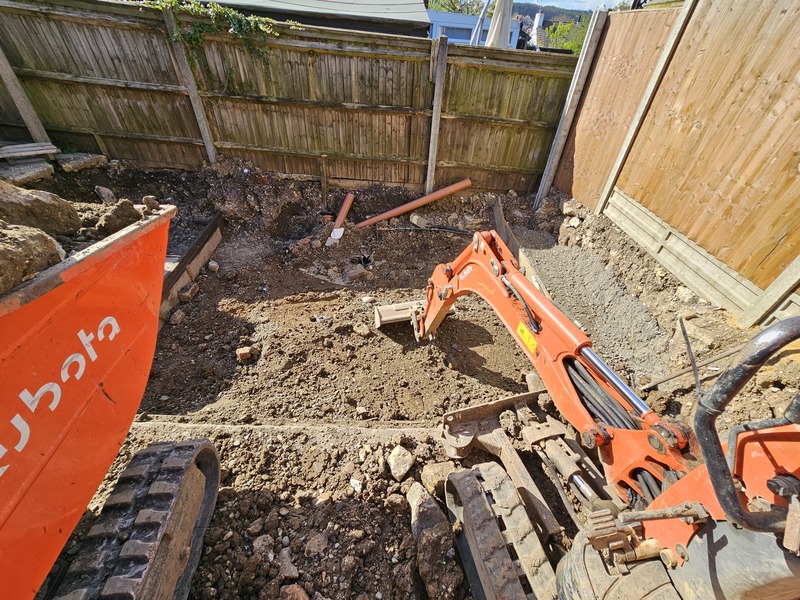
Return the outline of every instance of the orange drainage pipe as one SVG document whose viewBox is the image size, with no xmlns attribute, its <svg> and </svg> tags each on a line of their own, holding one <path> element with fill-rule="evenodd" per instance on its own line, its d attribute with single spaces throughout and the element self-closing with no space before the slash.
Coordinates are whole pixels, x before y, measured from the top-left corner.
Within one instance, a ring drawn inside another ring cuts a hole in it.
<svg viewBox="0 0 800 600">
<path fill-rule="evenodd" d="M 356 228 L 360 229 L 403 214 L 439 199 L 467 188 L 471 186 L 471 179 L 466 179 L 419 198 L 410 202 L 388 211 L 372 217 L 356 224 Z"/>
<path fill-rule="evenodd" d="M 334 229 L 338 229 L 342 226 L 351 207 L 355 197 L 353 193 L 348 193 L 345 198 L 338 214 L 335 221 L 334 225 Z"/>
<path fill-rule="evenodd" d="M 328 241 L 328 245 L 334 244 L 343 237 L 344 231 L 343 225 L 347 214 L 354 200 L 354 194 L 348 193 L 345 198 L 335 221 L 333 230 L 332 230 Z"/>
</svg>

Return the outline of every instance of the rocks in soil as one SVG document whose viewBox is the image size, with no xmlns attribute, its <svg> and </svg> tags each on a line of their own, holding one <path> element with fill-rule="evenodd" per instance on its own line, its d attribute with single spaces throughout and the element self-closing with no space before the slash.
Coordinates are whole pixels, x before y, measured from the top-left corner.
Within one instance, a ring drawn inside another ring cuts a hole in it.
<svg viewBox="0 0 800 600">
<path fill-rule="evenodd" d="M 81 220 L 76 210 L 69 202 L 54 194 L 42 191 L 22 189 L 0 180 L 0 219 L 12 224 L 38 228 L 51 235 L 63 235 L 76 233 L 81 226 Z"/>
<path fill-rule="evenodd" d="M 152 195 L 145 195 L 142 199 L 142 204 L 144 204 L 146 208 L 153 210 L 159 210 L 160 205 L 156 197 Z"/>
<path fill-rule="evenodd" d="M 694 293 L 688 288 L 684 286 L 678 285 L 675 290 L 675 296 L 677 300 L 683 303 L 689 303 L 693 302 L 697 299 Z"/>
<path fill-rule="evenodd" d="M 174 326 L 178 325 L 184 321 L 186 315 L 182 310 L 178 309 L 172 315 L 170 319 L 170 324 Z"/>
<path fill-rule="evenodd" d="M 456 468 L 454 461 L 447 461 L 445 462 L 429 463 L 424 466 L 421 472 L 421 480 L 423 485 L 429 493 L 440 498 L 444 498 L 444 486 L 447 478 Z"/>
<path fill-rule="evenodd" d="M 95 194 L 97 195 L 104 204 L 113 205 L 117 203 L 117 200 L 113 192 L 109 188 L 97 185 L 94 189 Z"/>
<path fill-rule="evenodd" d="M 309 597 L 303 587 L 297 584 L 290 585 L 281 587 L 280 594 L 280 600 L 309 600 Z"/>
<path fill-rule="evenodd" d="M 312 557 L 318 555 L 327 548 L 328 542 L 328 538 L 326 532 L 320 532 L 312 537 L 306 544 L 304 551 L 304 555 L 307 557 Z"/>
<path fill-rule="evenodd" d="M 220 264 L 215 261 L 212 260 L 208 262 L 207 267 L 209 271 L 213 273 L 217 273 L 220 269 Z"/>
<path fill-rule="evenodd" d="M 463 573 L 455 560 L 454 538 L 449 522 L 436 501 L 420 483 L 414 482 L 406 495 L 411 511 L 411 528 L 416 544 L 418 570 L 429 597 L 444 599 L 454 598 L 456 591 L 463 581 Z"/>
<path fill-rule="evenodd" d="M 391 452 L 387 460 L 392 475 L 398 482 L 402 482 L 410 470 L 414 463 L 414 456 L 402 446 L 398 445 Z"/>
<path fill-rule="evenodd" d="M 107 157 L 101 154 L 79 153 L 62 153 L 55 156 L 55 160 L 64 172 L 73 172 L 91 168 L 99 168 L 107 165 L 108 161 Z"/>
<path fill-rule="evenodd" d="M 274 554 L 273 550 L 274 544 L 274 540 L 272 536 L 268 534 L 257 536 L 253 541 L 253 555 L 258 558 L 262 562 L 269 564 L 274 560 Z"/>
<path fill-rule="evenodd" d="M 196 295 L 199 291 L 199 284 L 195 282 L 191 282 L 182 288 L 178 293 L 178 299 L 182 302 L 188 302 L 192 300 Z"/>
<path fill-rule="evenodd" d="M 344 275 L 345 279 L 352 282 L 358 280 L 362 279 L 368 276 L 369 272 L 364 266 L 360 264 L 350 265 L 344 270 Z"/>
<path fill-rule="evenodd" d="M 285 579 L 297 580 L 299 576 L 298 568 L 293 564 L 291 556 L 291 550 L 289 547 L 285 547 L 280 550 L 277 558 L 280 574 Z"/>
<path fill-rule="evenodd" d="M 117 232 L 131 224 L 138 222 L 142 216 L 136 209 L 130 200 L 124 199 L 116 203 L 112 210 L 102 216 L 97 223 L 97 230 L 106 235 L 110 235 Z"/>
<path fill-rule="evenodd" d="M 573 198 L 564 201 L 562 205 L 562 215 L 570 217 L 577 217 L 584 218 L 588 214 L 588 210 L 579 202 Z"/>
<path fill-rule="evenodd" d="M 39 229 L 22 225 L 13 225 L 0 221 L 0 295 L 31 278 L 41 271 L 60 262 L 64 256 L 64 252 L 57 241 Z"/>
<path fill-rule="evenodd" d="M 353 325 L 353 331 L 357 334 L 364 338 L 368 338 L 372 335 L 372 331 L 368 325 L 362 322 L 358 322 Z"/>
</svg>

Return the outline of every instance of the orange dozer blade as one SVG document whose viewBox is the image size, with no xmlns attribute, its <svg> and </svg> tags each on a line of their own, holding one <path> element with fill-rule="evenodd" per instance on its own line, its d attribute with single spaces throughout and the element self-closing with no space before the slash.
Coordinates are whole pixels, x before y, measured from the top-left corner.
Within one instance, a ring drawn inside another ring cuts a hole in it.
<svg viewBox="0 0 800 600">
<path fill-rule="evenodd" d="M 156 341 L 169 222 L 177 209 L 168 205 L 157 214 L 128 227 L 47 270 L 0 299 L 0 366 L 2 398 L 0 405 L 0 579 L 3 583 L 3 598 L 32 598 L 38 589 L 118 453 L 136 413 L 148 379 Z"/>
</svg>

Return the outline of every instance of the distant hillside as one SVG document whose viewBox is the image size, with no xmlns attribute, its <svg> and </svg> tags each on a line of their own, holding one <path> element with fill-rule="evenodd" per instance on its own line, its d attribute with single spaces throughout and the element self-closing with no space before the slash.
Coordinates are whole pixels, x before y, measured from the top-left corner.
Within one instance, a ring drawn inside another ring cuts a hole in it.
<svg viewBox="0 0 800 600">
<path fill-rule="evenodd" d="M 513 2 L 512 14 L 516 14 L 525 15 L 534 18 L 539 11 L 544 12 L 544 19 L 547 21 L 578 21 L 582 16 L 591 15 L 591 11 L 587 11 L 574 9 L 568 9 L 552 6 L 531 3 Z"/>
</svg>

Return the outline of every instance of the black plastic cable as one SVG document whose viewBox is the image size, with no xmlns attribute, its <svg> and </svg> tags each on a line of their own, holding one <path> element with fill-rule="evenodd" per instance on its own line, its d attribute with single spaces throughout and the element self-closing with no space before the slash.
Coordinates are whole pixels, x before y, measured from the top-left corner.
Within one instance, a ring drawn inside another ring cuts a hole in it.
<svg viewBox="0 0 800 600">
<path fill-rule="evenodd" d="M 579 375 L 572 365 L 567 364 L 567 372 L 581 399 L 594 416 L 604 422 L 616 428 L 624 429 L 628 428 L 625 422 L 618 417 L 613 411 L 609 411 L 607 407 L 595 397 L 588 385 Z"/>
<path fill-rule="evenodd" d="M 561 481 L 558 477 L 555 467 L 544 452 L 535 448 L 536 453 L 542 462 L 543 469 L 553 484 L 568 514 L 580 531 L 583 525 L 579 520 L 573 508 L 570 500 Z"/>
<path fill-rule="evenodd" d="M 604 396 L 602 391 L 598 393 L 591 385 L 591 382 L 582 377 L 576 368 L 577 362 L 572 362 L 566 366 L 574 385 L 580 389 L 583 394 L 582 400 L 591 399 L 596 407 L 602 407 L 600 410 L 605 417 L 604 421 L 610 425 L 622 429 L 633 429 L 630 417 L 618 406 L 616 411 L 613 400 L 610 403 Z"/>
<path fill-rule="evenodd" d="M 640 472 L 636 474 L 636 478 L 639 483 L 645 498 L 648 504 L 652 503 L 656 496 L 653 489 L 650 487 L 650 483 L 645 476 L 646 470 L 640 470 Z"/>
<path fill-rule="evenodd" d="M 578 360 L 572 361 L 574 367 L 582 377 L 596 393 L 599 400 L 611 411 L 615 414 L 626 424 L 624 428 L 629 429 L 640 429 L 639 425 L 627 412 L 621 404 L 604 389 L 600 385 L 588 372 Z"/>
</svg>

